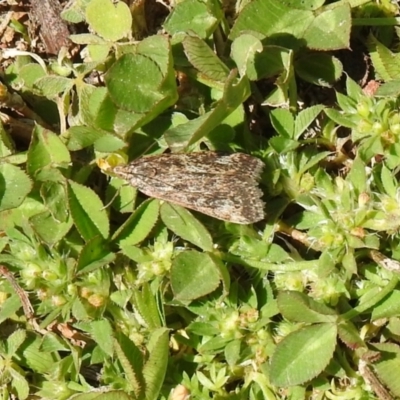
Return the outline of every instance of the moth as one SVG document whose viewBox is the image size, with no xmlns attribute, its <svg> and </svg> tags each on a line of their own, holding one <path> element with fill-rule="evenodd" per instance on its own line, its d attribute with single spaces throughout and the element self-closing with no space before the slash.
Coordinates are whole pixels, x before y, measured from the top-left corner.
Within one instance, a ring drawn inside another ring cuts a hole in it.
<svg viewBox="0 0 400 400">
<path fill-rule="evenodd" d="M 142 157 L 124 166 L 117 166 L 112 169 L 113 173 L 148 196 L 170 202 L 202 213 L 223 220 L 240 224 L 250 224 L 264 219 L 264 204 L 261 198 L 263 193 L 257 185 L 264 166 L 263 162 L 259 159 L 243 153 L 225 154 L 205 151 L 185 154 L 165 154 Z"/>
</svg>

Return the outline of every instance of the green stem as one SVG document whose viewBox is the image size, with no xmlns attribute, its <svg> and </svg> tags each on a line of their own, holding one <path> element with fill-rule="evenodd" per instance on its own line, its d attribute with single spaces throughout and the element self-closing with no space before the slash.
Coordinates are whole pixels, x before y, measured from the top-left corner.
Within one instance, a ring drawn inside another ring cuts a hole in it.
<svg viewBox="0 0 400 400">
<path fill-rule="evenodd" d="M 398 276 L 394 275 L 388 284 L 376 295 L 370 299 L 351 310 L 340 316 L 344 320 L 350 320 L 355 317 L 376 305 L 380 301 L 388 295 L 394 290 L 398 283 Z"/>
<path fill-rule="evenodd" d="M 397 18 L 393 17 L 389 17 L 387 18 L 353 18 L 352 21 L 352 25 L 355 26 L 393 26 L 400 25 L 400 19 L 398 16 Z"/>
</svg>

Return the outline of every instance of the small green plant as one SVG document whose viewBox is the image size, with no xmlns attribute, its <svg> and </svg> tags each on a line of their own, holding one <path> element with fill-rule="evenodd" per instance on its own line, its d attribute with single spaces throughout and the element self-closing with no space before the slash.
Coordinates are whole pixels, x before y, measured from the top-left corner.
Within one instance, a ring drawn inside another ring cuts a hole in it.
<svg viewBox="0 0 400 400">
<path fill-rule="evenodd" d="M 351 129 L 351 140 L 358 144 L 357 153 L 364 161 L 369 162 L 374 156 L 385 155 L 387 166 L 392 169 L 396 167 L 399 163 L 399 158 L 398 154 L 399 150 L 400 114 L 398 110 L 398 99 L 386 97 L 382 98 L 364 94 L 361 89 L 349 78 L 347 78 L 347 96 L 337 92 L 337 101 L 341 110 L 331 109 L 324 110 L 330 119 L 340 125 Z"/>
</svg>

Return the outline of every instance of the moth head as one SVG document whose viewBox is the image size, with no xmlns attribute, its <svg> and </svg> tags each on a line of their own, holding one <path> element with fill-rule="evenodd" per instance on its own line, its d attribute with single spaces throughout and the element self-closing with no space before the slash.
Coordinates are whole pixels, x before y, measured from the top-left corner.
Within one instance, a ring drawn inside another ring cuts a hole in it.
<svg viewBox="0 0 400 400">
<path fill-rule="evenodd" d="M 128 180 L 132 177 L 133 173 L 128 170 L 126 165 L 119 165 L 112 168 L 112 173 L 118 177 L 124 179 L 124 180 Z"/>
<path fill-rule="evenodd" d="M 151 178 L 157 176 L 157 171 L 154 167 L 150 167 L 145 165 L 136 164 L 132 163 L 133 164 L 115 166 L 112 170 L 112 173 L 121 178 L 130 181 L 136 177 L 138 178 L 142 177 Z"/>
</svg>

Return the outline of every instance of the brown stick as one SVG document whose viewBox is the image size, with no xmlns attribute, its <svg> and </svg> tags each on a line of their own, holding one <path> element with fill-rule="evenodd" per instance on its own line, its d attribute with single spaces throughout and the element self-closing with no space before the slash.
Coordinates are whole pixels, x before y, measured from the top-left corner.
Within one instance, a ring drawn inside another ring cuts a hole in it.
<svg viewBox="0 0 400 400">
<path fill-rule="evenodd" d="M 31 18 L 33 22 L 37 27 L 39 31 L 39 35 L 43 41 L 46 48 L 47 53 L 54 54 L 58 54 L 62 46 L 67 47 L 70 45 L 69 36 L 69 31 L 66 23 L 60 16 L 62 9 L 58 0 L 31 0 Z"/>
<path fill-rule="evenodd" d="M 32 320 L 34 316 L 34 310 L 28 297 L 26 293 L 19 285 L 16 280 L 14 276 L 5 266 L 1 265 L 0 266 L 0 274 L 6 278 L 13 288 L 20 299 L 22 304 L 24 313 L 27 319 L 28 320 Z"/>
</svg>

